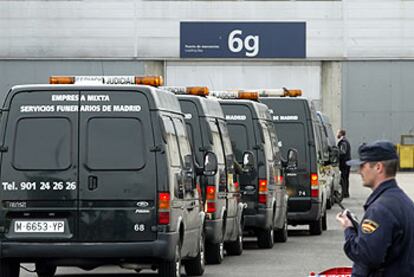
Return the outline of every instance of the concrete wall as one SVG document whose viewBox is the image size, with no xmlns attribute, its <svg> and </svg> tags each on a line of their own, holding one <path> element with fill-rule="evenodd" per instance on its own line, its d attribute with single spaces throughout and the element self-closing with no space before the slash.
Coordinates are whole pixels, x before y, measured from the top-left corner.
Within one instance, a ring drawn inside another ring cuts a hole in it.
<svg viewBox="0 0 414 277">
<path fill-rule="evenodd" d="M 400 135 L 405 134 L 414 133 L 414 84 L 413 80 L 414 72 L 414 61 L 356 61 L 354 62 L 344 62 L 343 67 L 342 124 L 348 131 L 348 137 L 351 142 L 353 155 L 356 156 L 357 146 L 363 142 L 368 142 L 379 139 L 388 139 L 398 144 L 400 140 Z"/>
<path fill-rule="evenodd" d="M 307 21 L 307 57 L 314 59 L 366 58 L 414 58 L 414 1 L 392 0 L 298 1 L 169 1 L 109 0 L 105 1 L 91 0 L 76 1 L 70 0 L 40 0 L 32 1 L 10 0 L 0 2 L 0 58 L 177 58 L 179 54 L 179 21 Z"/>
<path fill-rule="evenodd" d="M 154 62 L 148 61 L 144 62 L 132 61 L 100 61 L 96 60 L 66 61 L 38 61 L 23 60 L 19 61 L 13 60 L 0 60 L 0 103 L 3 103 L 4 98 L 10 88 L 14 85 L 48 83 L 49 76 L 54 75 L 151 75 L 155 74 L 159 75 L 163 75 L 163 62 Z"/>
<path fill-rule="evenodd" d="M 341 112 L 342 106 L 341 102 L 342 90 L 342 62 L 338 62 L 334 61 L 332 62 L 326 61 L 322 62 L 321 87 L 321 99 L 320 103 L 321 109 L 330 119 L 334 132 L 341 127 L 342 124 L 341 119 Z"/>
<path fill-rule="evenodd" d="M 207 86 L 212 90 L 235 89 L 249 89 L 280 88 L 284 87 L 289 88 L 298 88 L 303 90 L 305 96 L 314 99 L 320 99 L 321 83 L 321 62 L 255 62 L 251 61 L 247 62 L 228 62 L 219 61 L 215 62 L 193 61 L 166 62 L 166 81 L 168 85 L 198 85 Z"/>
</svg>

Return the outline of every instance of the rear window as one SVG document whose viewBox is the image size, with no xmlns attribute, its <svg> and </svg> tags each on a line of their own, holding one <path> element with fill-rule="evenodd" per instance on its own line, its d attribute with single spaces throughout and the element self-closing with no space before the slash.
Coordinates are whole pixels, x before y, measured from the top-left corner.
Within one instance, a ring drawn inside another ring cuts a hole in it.
<svg viewBox="0 0 414 277">
<path fill-rule="evenodd" d="M 249 149 L 248 136 L 247 128 L 243 125 L 239 124 L 228 124 L 228 129 L 230 134 L 231 142 L 235 156 L 237 161 L 242 161 L 242 157 L 244 152 L 248 149 Z"/>
<path fill-rule="evenodd" d="M 53 117 L 41 118 L 32 117 L 30 118 L 24 118 L 18 121 L 15 133 L 15 142 L 13 156 L 13 166 L 19 170 L 65 170 L 71 166 L 71 122 L 66 118 Z"/>
<path fill-rule="evenodd" d="M 288 157 L 287 156 L 287 152 L 289 148 L 294 148 L 298 150 L 298 163 L 300 168 L 305 168 L 305 163 L 308 159 L 308 152 L 304 150 L 307 143 L 306 138 L 305 127 L 302 123 L 298 122 L 295 123 L 276 123 L 275 126 L 277 131 L 279 142 L 281 142 L 281 147 L 280 149 L 284 158 Z"/>
<path fill-rule="evenodd" d="M 87 134 L 87 165 L 90 169 L 97 170 L 135 170 L 143 168 L 145 164 L 145 152 L 144 150 L 146 146 L 142 123 L 136 118 L 93 118 L 88 121 Z"/>
</svg>

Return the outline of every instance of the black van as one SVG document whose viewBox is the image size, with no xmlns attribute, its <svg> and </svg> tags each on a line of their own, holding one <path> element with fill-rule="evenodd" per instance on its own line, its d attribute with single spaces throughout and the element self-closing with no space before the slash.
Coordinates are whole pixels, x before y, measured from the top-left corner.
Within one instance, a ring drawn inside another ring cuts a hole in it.
<svg viewBox="0 0 414 277">
<path fill-rule="evenodd" d="M 326 174 L 322 168 L 329 159 L 324 150 L 321 142 L 320 125 L 313 104 L 307 99 L 300 97 L 263 97 L 267 94 L 263 93 L 260 98 L 260 101 L 268 106 L 271 112 L 273 121 L 278 134 L 283 155 L 287 153 L 288 149 L 293 148 L 297 149 L 298 153 L 298 167 L 293 170 L 286 169 L 286 183 L 289 195 L 288 208 L 288 216 L 289 224 L 298 225 L 309 224 L 310 233 L 314 235 L 320 235 L 323 230 L 327 229 L 326 204 L 329 194 L 328 187 L 326 183 Z"/>
<path fill-rule="evenodd" d="M 35 263 L 37 274 L 42 277 L 53 276 L 57 266 L 77 266 L 89 270 L 107 263 L 137 270 L 144 268 L 158 268 L 160 276 L 180 276 L 181 259 L 188 275 L 202 275 L 204 271 L 204 244 L 203 225 L 205 216 L 196 187 L 193 160 L 184 120 L 177 98 L 174 94 L 148 86 L 140 85 L 103 85 L 102 82 L 112 84 L 121 83 L 115 78 L 100 78 L 100 85 L 30 85 L 13 87 L 9 92 L 3 106 L 0 127 L 1 138 L 0 149 L 1 185 L 0 232 L 0 277 L 19 276 L 19 263 Z M 204 160 L 209 161 L 204 169 L 206 175 L 215 175 L 214 154 L 208 151 Z M 52 83 L 73 83 L 77 78 L 52 78 Z"/>
<path fill-rule="evenodd" d="M 191 87 L 188 92 L 193 93 L 199 92 L 200 96 L 194 95 L 177 95 L 182 110 L 184 114 L 187 127 L 187 131 L 189 136 L 197 164 L 202 164 L 205 155 L 207 151 L 211 151 L 215 153 L 217 157 L 218 170 L 216 176 L 205 176 L 201 174 L 200 179 L 201 188 L 206 215 L 205 225 L 206 245 L 206 257 L 207 263 L 215 264 L 221 263 L 224 257 L 224 247 L 228 254 L 236 255 L 240 255 L 243 249 L 242 240 L 243 240 L 242 217 L 244 205 L 240 201 L 240 191 L 238 185 L 234 182 L 235 174 L 233 162 L 233 151 L 222 109 L 217 99 L 208 97 L 208 88 L 203 88 Z"/>
<path fill-rule="evenodd" d="M 330 158 L 330 162 L 326 165 L 326 170 L 329 176 L 329 182 L 331 189 L 331 196 L 327 203 L 327 207 L 330 208 L 336 201 L 341 202 L 343 198 L 341 182 L 341 173 L 339 167 L 339 150 L 337 146 L 335 136 L 328 116 L 319 111 L 317 111 L 318 118 L 323 126 L 323 135 L 327 139 L 323 142 L 327 144 L 328 153 Z"/>
<path fill-rule="evenodd" d="M 258 237 L 258 246 L 261 248 L 272 248 L 274 241 L 286 242 L 287 238 L 287 197 L 286 187 L 284 182 L 280 151 L 279 152 L 277 137 L 266 105 L 251 100 L 233 99 L 221 99 L 220 103 L 223 109 L 229 130 L 233 148 L 237 162 L 241 165 L 240 186 L 242 194 L 242 201 L 248 204 L 244 214 L 244 224 L 245 230 L 253 232 Z"/>
</svg>

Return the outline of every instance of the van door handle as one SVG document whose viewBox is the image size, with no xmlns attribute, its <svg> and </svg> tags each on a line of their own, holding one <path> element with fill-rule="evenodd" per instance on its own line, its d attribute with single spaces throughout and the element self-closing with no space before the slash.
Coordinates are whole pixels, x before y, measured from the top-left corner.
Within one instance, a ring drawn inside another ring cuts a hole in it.
<svg viewBox="0 0 414 277">
<path fill-rule="evenodd" d="M 97 189 L 98 183 L 97 177 L 95 176 L 89 176 L 88 179 L 88 189 L 92 191 L 93 190 Z"/>
</svg>

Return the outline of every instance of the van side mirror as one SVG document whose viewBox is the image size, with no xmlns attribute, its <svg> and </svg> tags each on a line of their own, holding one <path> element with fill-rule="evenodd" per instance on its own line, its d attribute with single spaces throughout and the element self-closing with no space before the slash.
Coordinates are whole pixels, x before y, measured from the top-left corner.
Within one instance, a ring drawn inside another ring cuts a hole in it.
<svg viewBox="0 0 414 277">
<path fill-rule="evenodd" d="M 292 148 L 290 148 L 287 153 L 287 158 L 286 167 L 289 168 L 297 168 L 298 166 L 298 151 L 296 149 Z"/>
<path fill-rule="evenodd" d="M 329 153 L 329 159 L 330 163 L 334 166 L 338 166 L 339 162 L 339 149 L 336 147 L 331 147 Z"/>
<path fill-rule="evenodd" d="M 217 173 L 218 167 L 217 157 L 216 154 L 210 151 L 207 151 L 204 156 L 203 169 L 203 175 L 208 176 L 213 176 Z"/>
<path fill-rule="evenodd" d="M 253 152 L 247 151 L 243 153 L 243 169 L 242 167 L 243 172 L 248 173 L 253 171 L 255 167 L 254 156 Z"/>
<path fill-rule="evenodd" d="M 193 162 L 193 160 L 192 155 L 188 154 L 190 155 L 186 155 L 184 158 L 184 165 L 186 169 L 188 169 L 192 168 Z"/>
</svg>

